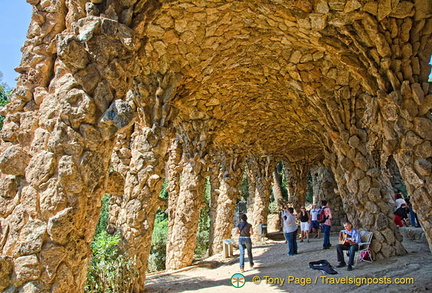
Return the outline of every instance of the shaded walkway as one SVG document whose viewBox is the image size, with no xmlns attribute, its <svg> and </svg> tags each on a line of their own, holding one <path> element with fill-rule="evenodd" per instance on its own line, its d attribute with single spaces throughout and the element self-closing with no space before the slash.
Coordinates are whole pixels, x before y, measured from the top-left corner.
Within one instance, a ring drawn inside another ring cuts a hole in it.
<svg viewBox="0 0 432 293">
<path fill-rule="evenodd" d="M 230 280 L 232 275 L 239 272 L 238 259 L 214 269 L 201 267 L 173 274 L 158 276 L 159 275 L 149 276 L 146 282 L 146 292 L 221 292 L 309 292 L 318 288 L 331 292 L 370 292 L 375 289 L 384 292 L 424 292 L 432 290 L 432 281 L 430 277 L 432 273 L 432 256 L 429 251 L 427 244 L 416 241 L 405 239 L 404 244 L 410 254 L 400 257 L 395 257 L 385 260 L 381 260 L 371 263 L 359 263 L 352 272 L 348 272 L 345 268 L 339 269 L 339 275 L 322 275 L 319 271 L 315 271 L 308 268 L 308 262 L 322 259 L 326 259 L 336 266 L 336 252 L 334 246 L 337 242 L 337 238 L 333 235 L 332 240 L 333 246 L 328 250 L 322 250 L 322 239 L 311 239 L 310 243 L 299 243 L 299 256 L 286 256 L 287 248 L 284 241 L 269 241 L 262 245 L 255 246 L 254 252 L 256 267 L 250 271 L 246 263 L 246 284 L 240 289 L 232 287 Z M 330 277 L 335 277 L 341 282 L 345 278 L 379 278 L 375 280 L 380 282 L 399 281 L 406 281 L 415 283 L 406 285 L 398 284 L 377 284 L 357 286 L 345 284 L 323 284 L 324 281 L 331 282 Z M 295 277 L 300 282 L 310 278 L 312 284 L 304 286 L 297 284 L 287 284 L 287 277 Z M 283 286 L 266 284 L 264 276 L 269 276 L 273 278 L 282 278 L 284 282 Z M 253 276 L 259 276 L 262 280 L 261 284 L 257 285 L 251 282 Z"/>
</svg>

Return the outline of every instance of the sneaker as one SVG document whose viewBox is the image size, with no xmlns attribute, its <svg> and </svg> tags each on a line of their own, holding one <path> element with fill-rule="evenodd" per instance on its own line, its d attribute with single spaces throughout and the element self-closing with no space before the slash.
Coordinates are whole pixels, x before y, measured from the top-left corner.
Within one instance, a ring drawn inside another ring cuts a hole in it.
<svg viewBox="0 0 432 293">
<path fill-rule="evenodd" d="M 342 262 L 337 265 L 335 266 L 338 268 L 345 267 L 346 265 L 346 263 Z M 348 268 L 350 267 L 352 266 L 348 266 Z"/>
<path fill-rule="evenodd" d="M 244 269 L 240 269 L 240 272 L 243 273 L 244 271 Z"/>
<path fill-rule="evenodd" d="M 347 267 L 347 271 L 352 271 L 353 269 L 351 265 L 348 265 Z"/>
<path fill-rule="evenodd" d="M 307 243 L 310 243 L 310 241 L 311 240 L 307 239 Z"/>
<path fill-rule="evenodd" d="M 303 239 L 301 239 L 300 242 L 303 242 Z"/>
</svg>

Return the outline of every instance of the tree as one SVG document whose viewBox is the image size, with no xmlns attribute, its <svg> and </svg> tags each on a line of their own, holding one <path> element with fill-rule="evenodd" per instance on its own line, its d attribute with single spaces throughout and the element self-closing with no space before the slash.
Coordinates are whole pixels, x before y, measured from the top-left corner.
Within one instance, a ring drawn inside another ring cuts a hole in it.
<svg viewBox="0 0 432 293">
<path fill-rule="evenodd" d="M 2 82 L 3 75 L 1 71 L 0 74 L 0 107 L 2 107 L 6 105 L 9 101 L 10 89 L 9 91 L 8 85 Z M 4 116 L 0 115 L 0 129 L 2 129 L 3 124 Z"/>
</svg>

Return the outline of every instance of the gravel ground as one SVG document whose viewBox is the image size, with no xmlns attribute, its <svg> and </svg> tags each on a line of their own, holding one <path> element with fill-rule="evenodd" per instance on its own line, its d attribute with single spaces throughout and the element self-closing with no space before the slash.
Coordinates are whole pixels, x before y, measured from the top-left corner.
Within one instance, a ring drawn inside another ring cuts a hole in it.
<svg viewBox="0 0 432 293">
<path fill-rule="evenodd" d="M 220 255 L 201 261 L 198 265 L 175 272 L 156 274 L 148 276 L 146 282 L 146 292 L 215 292 L 219 293 L 234 292 L 310 292 L 317 289 L 335 293 L 348 291 L 358 293 L 377 291 L 382 292 L 432 292 L 432 255 L 427 244 L 405 239 L 403 243 L 408 252 L 408 255 L 383 260 L 379 260 L 372 263 L 360 262 L 355 266 L 353 271 L 347 271 L 346 268 L 337 269 L 338 275 L 328 275 L 316 270 L 309 269 L 308 262 L 326 259 L 333 265 L 337 264 L 335 244 L 337 244 L 337 237 L 332 235 L 331 240 L 333 246 L 327 250 L 322 250 L 322 239 L 311 239 L 310 243 L 298 243 L 299 254 L 294 256 L 287 256 L 287 246 L 284 241 L 267 241 L 263 243 L 256 243 L 253 249 L 255 268 L 249 269 L 247 259 L 244 274 L 245 282 L 242 288 L 235 288 L 231 283 L 231 279 L 234 274 L 239 273 L 238 251 L 234 251 L 234 259 L 226 260 Z M 355 282 L 372 282 L 372 284 L 356 285 Z M 252 283 L 252 277 L 258 283 L 258 278 L 262 281 L 258 284 Z"/>
</svg>

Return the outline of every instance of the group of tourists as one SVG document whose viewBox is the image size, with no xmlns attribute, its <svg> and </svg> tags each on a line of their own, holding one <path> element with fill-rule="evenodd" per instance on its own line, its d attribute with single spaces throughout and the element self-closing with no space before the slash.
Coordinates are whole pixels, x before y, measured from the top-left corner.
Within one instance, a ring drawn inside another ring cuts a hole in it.
<svg viewBox="0 0 432 293">
<path fill-rule="evenodd" d="M 322 228 L 324 234 L 323 249 L 329 249 L 331 245 L 330 240 L 330 231 L 332 215 L 331 214 L 331 209 L 327 206 L 327 201 L 323 200 L 321 208 L 318 209 L 316 204 L 312 204 L 312 209 L 308 212 L 304 206 L 302 206 L 299 213 L 295 216 L 292 208 L 285 206 L 283 211 L 281 213 L 284 235 L 289 248 L 289 255 L 293 255 L 297 253 L 297 245 L 296 241 L 297 237 L 297 225 L 296 220 L 300 220 L 300 242 L 303 242 L 305 238 L 308 243 L 310 242 L 309 237 L 310 231 L 315 232 L 315 238 L 319 238 L 321 229 Z"/>
<path fill-rule="evenodd" d="M 288 255 L 292 256 L 298 254 L 297 237 L 298 230 L 297 219 L 300 223 L 300 242 L 310 242 L 309 237 L 310 232 L 315 232 L 315 238 L 320 238 L 320 232 L 322 228 L 324 236 L 323 243 L 323 249 L 328 249 L 331 247 L 330 238 L 330 234 L 332 215 L 331 210 L 327 203 L 324 199 L 320 208 L 315 204 L 312 205 L 312 209 L 308 212 L 303 205 L 296 216 L 292 207 L 285 206 L 281 213 L 281 219 L 283 226 L 283 231 L 288 247 Z M 355 257 L 355 252 L 358 251 L 358 246 L 361 241 L 361 235 L 348 220 L 344 224 L 344 229 L 340 231 L 339 238 L 339 242 L 336 246 L 338 265 L 335 266 L 339 268 L 347 266 L 348 271 L 353 269 Z M 394 195 L 394 222 L 398 227 L 407 226 L 409 221 L 412 226 L 420 227 L 417 217 L 413 210 L 408 197 L 404 198 L 400 191 Z M 239 236 L 240 260 L 240 271 L 244 273 L 244 262 L 245 250 L 247 250 L 251 269 L 254 265 L 252 251 L 252 243 L 250 237 L 253 234 L 252 225 L 247 222 L 247 216 L 243 214 L 240 222 L 237 227 L 237 232 Z M 348 250 L 348 263 L 345 262 L 343 250 Z M 410 214 L 410 221 L 406 220 Z"/>
<path fill-rule="evenodd" d="M 283 230 L 286 241 L 288 245 L 288 255 L 294 255 L 298 254 L 297 247 L 297 231 L 298 233 L 297 219 L 300 219 L 301 241 L 302 243 L 305 238 L 309 243 L 309 230 L 315 231 L 315 237 L 319 238 L 320 234 L 320 230 L 322 227 L 324 235 L 323 249 L 328 249 L 331 247 L 330 238 L 330 230 L 332 217 L 330 208 L 327 205 L 327 201 L 323 200 L 321 209 L 317 209 L 316 204 L 313 204 L 311 212 L 307 212 L 304 206 L 301 209 L 300 213 L 296 216 L 292 207 L 285 206 L 281 214 L 283 223 Z M 239 234 L 240 266 L 240 271 L 244 272 L 245 251 L 247 250 L 249 263 L 252 269 L 254 265 L 252 251 L 252 243 L 250 238 L 253 234 L 252 225 L 247 222 L 247 217 L 244 213 L 241 217 L 241 221 L 237 226 L 237 234 Z M 325 219 L 319 220 L 320 214 Z"/>
</svg>

